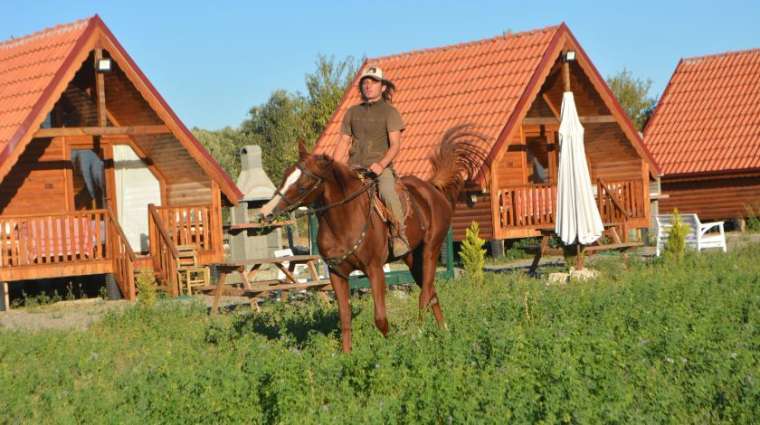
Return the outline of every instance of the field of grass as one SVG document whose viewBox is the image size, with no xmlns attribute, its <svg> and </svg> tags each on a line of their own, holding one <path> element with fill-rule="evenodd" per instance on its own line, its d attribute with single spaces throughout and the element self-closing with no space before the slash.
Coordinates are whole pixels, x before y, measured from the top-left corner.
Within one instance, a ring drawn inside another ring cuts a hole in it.
<svg viewBox="0 0 760 425">
<path fill-rule="evenodd" d="M 429 315 L 422 323 L 417 320 L 417 291 L 388 296 L 392 331 L 386 340 L 374 328 L 370 297 L 354 297 L 354 352 L 350 355 L 339 354 L 338 320 L 334 305 L 323 306 L 318 300 L 268 306 L 262 314 L 238 313 L 209 318 L 203 305 L 168 301 L 149 309 L 136 306 L 112 315 L 86 331 L 0 332 L 0 423 L 14 423 L 362 423 L 753 423 L 760 415 L 760 246 L 754 245 L 726 254 L 689 255 L 680 263 L 632 263 L 626 271 L 615 257 L 600 259 L 595 265 L 603 274 L 597 281 L 556 286 L 518 274 L 487 275 L 485 284 L 475 285 L 463 280 L 438 284 L 450 331 L 438 331 Z"/>
</svg>

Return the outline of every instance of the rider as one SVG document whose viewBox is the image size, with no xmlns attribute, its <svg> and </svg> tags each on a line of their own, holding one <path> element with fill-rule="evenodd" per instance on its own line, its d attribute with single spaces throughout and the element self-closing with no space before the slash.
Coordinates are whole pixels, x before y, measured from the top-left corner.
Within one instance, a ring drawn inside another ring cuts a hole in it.
<svg viewBox="0 0 760 425">
<path fill-rule="evenodd" d="M 334 155 L 336 160 L 352 167 L 366 168 L 377 175 L 379 193 L 385 204 L 389 206 L 399 225 L 397 237 L 393 238 L 392 248 L 395 258 L 409 252 L 409 244 L 406 236 L 404 218 L 401 202 L 395 188 L 396 177 L 392 164 L 401 147 L 401 133 L 405 127 L 401 115 L 391 103 L 395 87 L 392 82 L 383 78 L 383 71 L 377 66 L 369 65 L 360 76 L 359 86 L 362 102 L 349 108 L 343 118 L 340 137 Z"/>
</svg>

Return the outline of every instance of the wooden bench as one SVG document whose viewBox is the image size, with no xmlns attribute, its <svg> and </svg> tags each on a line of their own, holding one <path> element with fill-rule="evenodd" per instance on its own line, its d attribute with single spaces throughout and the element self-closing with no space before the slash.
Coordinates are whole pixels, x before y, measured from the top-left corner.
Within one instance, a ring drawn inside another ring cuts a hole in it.
<svg viewBox="0 0 760 425">
<path fill-rule="evenodd" d="M 264 296 L 273 291 L 280 291 L 281 299 L 286 300 L 288 296 L 288 291 L 310 289 L 318 289 L 323 300 L 328 300 L 323 291 L 329 288 L 330 281 L 320 279 L 316 265 L 320 257 L 315 255 L 296 255 L 292 256 L 275 257 L 245 260 L 232 263 L 223 263 L 211 264 L 219 270 L 220 276 L 216 285 L 205 286 L 200 290 L 213 291 L 214 297 L 212 311 L 217 313 L 221 294 L 225 293 L 229 295 L 244 296 L 250 298 L 252 308 L 258 310 L 258 298 Z M 267 265 L 274 266 L 283 273 L 284 278 L 262 281 L 255 281 L 255 276 L 260 269 Z M 242 278 L 242 287 L 225 287 L 226 275 L 232 272 L 239 272 Z M 294 274 L 295 267 L 300 264 L 305 264 L 311 278 L 304 282 L 298 280 Z M 253 266 L 250 270 L 246 270 L 247 266 Z"/>
<path fill-rule="evenodd" d="M 682 223 L 689 226 L 689 230 L 686 236 L 685 242 L 687 246 L 698 251 L 709 248 L 719 248 L 725 253 L 727 250 L 724 228 L 724 221 L 719 221 L 704 223 L 701 222 L 697 214 L 693 213 L 679 213 Z M 660 256 L 664 248 L 673 226 L 673 214 L 670 214 L 656 216 L 656 233 L 657 237 L 656 256 Z"/>
</svg>

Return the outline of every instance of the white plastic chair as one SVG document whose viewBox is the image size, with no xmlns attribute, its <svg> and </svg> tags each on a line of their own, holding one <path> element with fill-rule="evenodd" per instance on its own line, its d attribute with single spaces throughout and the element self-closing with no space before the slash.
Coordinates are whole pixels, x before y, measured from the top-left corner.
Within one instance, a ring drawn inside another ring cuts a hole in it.
<svg viewBox="0 0 760 425">
<path fill-rule="evenodd" d="M 720 248 L 725 253 L 727 249 L 724 228 L 724 221 L 718 221 L 705 223 L 701 223 L 696 213 L 679 213 L 682 223 L 690 226 L 685 241 L 687 246 L 698 251 L 709 248 Z M 657 236 L 656 255 L 660 257 L 673 225 L 673 215 L 670 214 L 656 216 L 656 232 Z M 712 230 L 718 230 L 716 232 L 707 233 Z"/>
</svg>

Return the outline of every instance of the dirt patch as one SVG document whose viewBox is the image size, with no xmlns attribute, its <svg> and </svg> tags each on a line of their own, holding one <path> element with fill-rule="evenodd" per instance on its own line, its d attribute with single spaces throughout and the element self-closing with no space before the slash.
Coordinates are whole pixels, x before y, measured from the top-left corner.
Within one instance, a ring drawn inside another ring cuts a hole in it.
<svg viewBox="0 0 760 425">
<path fill-rule="evenodd" d="M 107 301 L 97 298 L 63 301 L 47 305 L 18 309 L 14 309 L 0 313 L 0 329 L 15 330 L 29 330 L 34 331 L 48 329 L 75 329 L 84 330 L 99 320 L 108 312 L 120 310 L 131 304 L 126 301 Z"/>
</svg>

